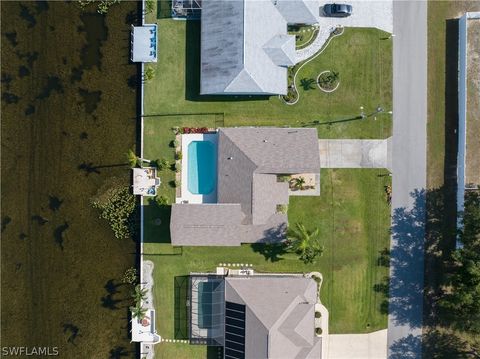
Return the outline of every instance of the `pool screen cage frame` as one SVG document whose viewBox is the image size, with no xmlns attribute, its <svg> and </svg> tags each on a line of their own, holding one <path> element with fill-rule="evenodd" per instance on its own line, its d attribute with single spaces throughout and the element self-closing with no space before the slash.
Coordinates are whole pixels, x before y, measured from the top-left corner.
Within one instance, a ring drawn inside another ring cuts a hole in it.
<svg viewBox="0 0 480 359">
<path fill-rule="evenodd" d="M 190 344 L 214 346 L 224 346 L 225 316 L 225 287 L 224 276 L 208 274 L 191 274 L 189 278 L 189 296 L 187 304 L 189 307 L 188 313 L 189 333 Z M 212 300 L 206 305 L 210 306 L 211 322 L 212 325 L 208 328 L 202 328 L 199 323 L 200 319 L 199 312 L 199 295 L 205 296 L 209 296 Z M 211 283 L 218 284 L 210 291 L 205 289 L 202 283 Z"/>
<path fill-rule="evenodd" d="M 172 0 L 171 10 L 172 18 L 199 20 L 201 16 L 202 0 Z"/>
</svg>

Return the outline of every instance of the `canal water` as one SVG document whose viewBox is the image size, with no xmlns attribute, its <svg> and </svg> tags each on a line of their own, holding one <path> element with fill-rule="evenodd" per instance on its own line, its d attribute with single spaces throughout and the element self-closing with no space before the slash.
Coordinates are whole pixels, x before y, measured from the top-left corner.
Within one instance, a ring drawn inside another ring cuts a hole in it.
<svg viewBox="0 0 480 359">
<path fill-rule="evenodd" d="M 111 7 L 107 15 L 98 14 L 93 6 L 82 11 L 77 2 L 12 1 L 1 3 L 2 63 L 1 186 L 1 330 L 2 346 L 58 347 L 59 358 L 133 358 L 136 350 L 129 340 L 128 307 L 131 303 L 130 288 L 120 283 L 124 271 L 135 264 L 135 241 L 115 239 L 107 223 L 98 218 L 98 213 L 91 205 L 91 199 L 104 184 L 111 181 L 129 186 L 129 174 L 125 153 L 135 146 L 136 116 L 135 65 L 129 63 L 130 20 L 136 18 L 137 2 L 125 1 Z"/>
</svg>

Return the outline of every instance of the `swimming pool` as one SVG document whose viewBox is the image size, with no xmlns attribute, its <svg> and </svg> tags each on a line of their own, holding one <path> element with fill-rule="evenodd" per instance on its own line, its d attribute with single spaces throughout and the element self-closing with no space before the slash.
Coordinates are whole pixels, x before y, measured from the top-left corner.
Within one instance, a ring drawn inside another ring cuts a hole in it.
<svg viewBox="0 0 480 359">
<path fill-rule="evenodd" d="M 208 194 L 214 191 L 216 186 L 216 156 L 214 144 L 208 141 L 193 141 L 188 144 L 188 165 L 187 169 L 188 173 L 188 190 L 194 194 Z"/>
</svg>

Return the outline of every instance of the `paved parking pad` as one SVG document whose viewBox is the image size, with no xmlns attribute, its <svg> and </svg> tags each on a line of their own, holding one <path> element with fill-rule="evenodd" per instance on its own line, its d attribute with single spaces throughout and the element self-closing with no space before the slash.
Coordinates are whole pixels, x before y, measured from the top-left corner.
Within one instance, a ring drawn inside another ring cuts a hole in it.
<svg viewBox="0 0 480 359">
<path fill-rule="evenodd" d="M 391 169 L 391 138 L 384 140 L 362 140 L 356 139 L 334 140 L 319 140 L 319 150 L 320 154 L 321 168 L 384 168 Z"/>
<path fill-rule="evenodd" d="M 376 332 L 365 334 L 330 334 L 328 337 L 328 350 L 327 359 L 349 359 L 353 358 L 358 359 L 385 359 L 387 356 L 387 329 L 376 331 Z"/>
</svg>

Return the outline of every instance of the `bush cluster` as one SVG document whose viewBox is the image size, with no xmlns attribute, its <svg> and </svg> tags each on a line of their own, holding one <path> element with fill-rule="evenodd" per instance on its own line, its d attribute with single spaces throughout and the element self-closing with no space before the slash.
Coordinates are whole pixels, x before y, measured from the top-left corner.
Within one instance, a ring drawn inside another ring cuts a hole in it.
<svg viewBox="0 0 480 359">
<path fill-rule="evenodd" d="M 135 198 L 129 191 L 129 187 L 113 187 L 104 192 L 102 195 L 92 200 L 92 205 L 100 211 L 100 217 L 108 221 L 114 233 L 115 237 L 121 239 L 133 236 L 135 231 L 135 211 L 136 207 Z"/>
</svg>

